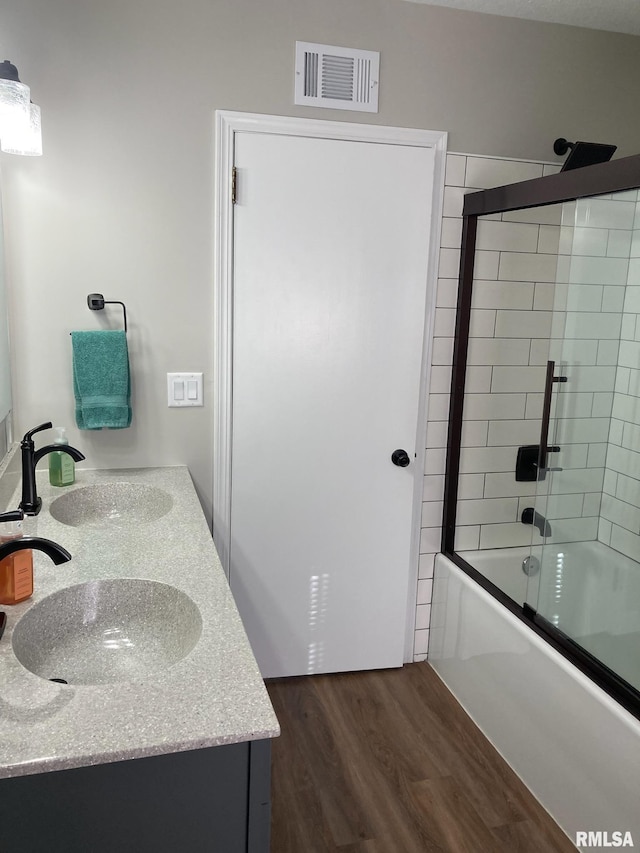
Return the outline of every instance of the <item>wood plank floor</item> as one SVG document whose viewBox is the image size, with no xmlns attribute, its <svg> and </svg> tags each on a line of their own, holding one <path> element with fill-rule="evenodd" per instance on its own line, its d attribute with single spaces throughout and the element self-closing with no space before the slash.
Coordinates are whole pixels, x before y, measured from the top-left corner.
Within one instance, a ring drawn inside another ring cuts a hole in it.
<svg viewBox="0 0 640 853">
<path fill-rule="evenodd" d="M 416 663 L 401 669 L 272 680 L 266 684 L 282 729 L 281 737 L 273 741 L 273 775 L 272 853 L 428 853 L 432 851 L 458 853 L 575 853 L 575 848 L 484 737 L 448 691 L 428 663 Z"/>
</svg>

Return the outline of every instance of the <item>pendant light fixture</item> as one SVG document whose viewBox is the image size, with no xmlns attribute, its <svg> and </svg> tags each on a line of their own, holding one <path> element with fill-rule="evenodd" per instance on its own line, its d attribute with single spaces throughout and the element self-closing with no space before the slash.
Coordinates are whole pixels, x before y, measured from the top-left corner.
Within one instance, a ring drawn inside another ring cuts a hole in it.
<svg viewBox="0 0 640 853">
<path fill-rule="evenodd" d="M 7 153 L 37 156 L 42 154 L 42 142 L 40 108 L 31 102 L 29 87 L 20 81 L 16 66 L 7 60 L 0 63 L 0 147 L 3 152 Z"/>
</svg>

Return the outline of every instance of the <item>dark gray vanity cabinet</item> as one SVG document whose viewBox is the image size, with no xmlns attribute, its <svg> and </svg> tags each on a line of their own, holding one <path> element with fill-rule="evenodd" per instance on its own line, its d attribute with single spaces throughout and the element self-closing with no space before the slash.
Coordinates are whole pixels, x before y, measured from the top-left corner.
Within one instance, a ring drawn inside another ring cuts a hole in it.
<svg viewBox="0 0 640 853">
<path fill-rule="evenodd" d="M 270 824 L 270 740 L 261 740 L 0 780 L 0 853 L 268 853 Z"/>
</svg>

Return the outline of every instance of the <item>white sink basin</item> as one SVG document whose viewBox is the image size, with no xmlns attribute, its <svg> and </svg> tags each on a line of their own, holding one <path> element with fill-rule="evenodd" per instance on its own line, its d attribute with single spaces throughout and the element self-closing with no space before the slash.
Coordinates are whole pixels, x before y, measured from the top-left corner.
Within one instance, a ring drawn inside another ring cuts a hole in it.
<svg viewBox="0 0 640 853">
<path fill-rule="evenodd" d="M 90 685 L 132 680 L 165 670 L 189 654 L 198 641 L 202 628 L 200 612 L 191 598 L 181 591 L 167 584 L 141 579 L 119 578 L 92 581 L 63 589 L 47 597 L 29 609 L 16 625 L 11 639 L 16 657 L 27 669 L 44 679 L 60 680 L 72 685 Z"/>
<path fill-rule="evenodd" d="M 109 483 L 82 487 L 68 492 L 53 500 L 49 509 L 51 516 L 61 523 L 72 526 L 107 524 L 118 526 L 136 525 L 157 520 L 169 512 L 173 504 L 173 499 L 167 492 L 149 485 L 132 483 Z"/>
</svg>

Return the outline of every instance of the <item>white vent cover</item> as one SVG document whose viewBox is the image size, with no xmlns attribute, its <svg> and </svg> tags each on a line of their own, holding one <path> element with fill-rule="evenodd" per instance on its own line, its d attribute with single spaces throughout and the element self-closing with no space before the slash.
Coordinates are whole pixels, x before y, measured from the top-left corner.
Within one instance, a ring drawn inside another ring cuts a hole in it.
<svg viewBox="0 0 640 853">
<path fill-rule="evenodd" d="M 296 42 L 295 91 L 295 104 L 301 105 L 372 112 L 378 112 L 379 52 L 353 49 L 313 43 Z"/>
</svg>

